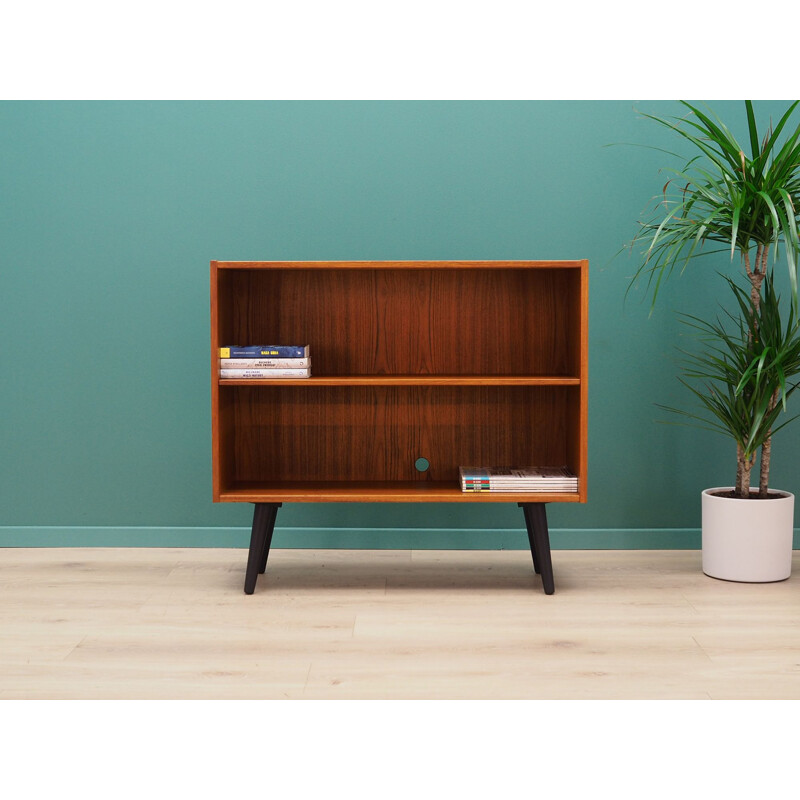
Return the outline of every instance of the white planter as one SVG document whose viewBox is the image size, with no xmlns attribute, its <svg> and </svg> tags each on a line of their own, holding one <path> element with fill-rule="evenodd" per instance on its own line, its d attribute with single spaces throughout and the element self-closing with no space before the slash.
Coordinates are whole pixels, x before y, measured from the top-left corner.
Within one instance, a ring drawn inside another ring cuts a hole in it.
<svg viewBox="0 0 800 800">
<path fill-rule="evenodd" d="M 715 578 L 740 582 L 773 582 L 787 579 L 791 573 L 793 526 L 794 494 L 770 490 L 770 494 L 778 497 L 763 500 L 730 498 L 713 496 L 714 492 L 731 491 L 730 487 L 709 488 L 702 492 L 702 567 L 705 574 Z"/>
</svg>

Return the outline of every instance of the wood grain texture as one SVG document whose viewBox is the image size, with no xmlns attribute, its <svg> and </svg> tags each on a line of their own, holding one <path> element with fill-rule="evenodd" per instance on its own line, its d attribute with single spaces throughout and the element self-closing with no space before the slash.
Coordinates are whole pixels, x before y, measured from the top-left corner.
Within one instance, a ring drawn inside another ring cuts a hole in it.
<svg viewBox="0 0 800 800">
<path fill-rule="evenodd" d="M 566 463 L 566 395 L 577 390 L 557 387 L 347 387 L 305 388 L 261 386 L 224 389 L 234 395 L 236 481 L 458 481 L 459 465 L 561 465 Z M 413 465 L 420 456 L 430 460 L 430 470 L 420 474 Z"/>
<path fill-rule="evenodd" d="M 570 330 L 570 276 L 575 270 L 346 270 L 254 270 L 226 273 L 235 276 L 230 301 L 233 312 L 230 329 L 219 330 L 223 344 L 291 343 L 311 345 L 312 373 L 319 376 L 384 375 L 527 375 L 578 376 L 578 364 L 570 357 L 580 332 Z"/>
<path fill-rule="evenodd" d="M 269 569 L 251 598 L 241 592 L 244 568 L 241 549 L 49 548 L 5 548 L 0 563 L 0 699 L 278 699 L 800 699 L 800 626 L 796 625 L 800 584 L 794 577 L 777 584 L 735 584 L 704 577 L 698 551 L 552 551 L 558 586 L 553 597 L 538 592 L 529 552 L 272 550 Z M 794 571 L 800 570 L 800 553 L 794 553 Z"/>
</svg>

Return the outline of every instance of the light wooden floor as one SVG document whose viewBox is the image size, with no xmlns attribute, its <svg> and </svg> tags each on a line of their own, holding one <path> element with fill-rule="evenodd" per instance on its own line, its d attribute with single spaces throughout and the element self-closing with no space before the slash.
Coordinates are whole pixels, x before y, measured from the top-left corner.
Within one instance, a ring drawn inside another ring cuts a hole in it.
<svg viewBox="0 0 800 800">
<path fill-rule="evenodd" d="M 553 551 L 556 595 L 544 596 L 527 552 L 275 550 L 253 596 L 242 594 L 246 552 L 240 549 L 0 549 L 0 698 L 599 698 L 745 698 L 800 699 L 800 578 L 764 585 L 728 583 L 703 576 L 698 551 Z"/>
</svg>

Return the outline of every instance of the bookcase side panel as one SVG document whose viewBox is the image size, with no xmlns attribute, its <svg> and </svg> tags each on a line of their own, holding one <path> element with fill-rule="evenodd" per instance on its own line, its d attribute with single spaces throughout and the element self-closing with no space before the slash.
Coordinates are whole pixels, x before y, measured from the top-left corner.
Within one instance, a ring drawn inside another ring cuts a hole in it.
<svg viewBox="0 0 800 800">
<path fill-rule="evenodd" d="M 211 316 L 210 326 L 211 340 L 210 366 L 212 425 L 212 479 L 214 500 L 218 502 L 220 495 L 233 483 L 235 471 L 235 451 L 232 395 L 218 385 L 219 349 L 222 341 L 227 339 L 231 334 L 231 328 L 234 311 L 232 293 L 232 282 L 230 274 L 216 268 L 216 262 L 211 262 L 211 279 L 210 294 Z"/>
<path fill-rule="evenodd" d="M 575 374 L 581 378 L 581 384 L 567 392 L 568 450 L 570 467 L 579 477 L 579 489 L 582 503 L 587 500 L 588 444 L 588 313 L 589 309 L 588 296 L 588 261 L 583 261 L 580 270 L 570 274 L 569 309 L 570 318 L 569 325 L 573 333 L 570 344 L 570 356 Z"/>
</svg>

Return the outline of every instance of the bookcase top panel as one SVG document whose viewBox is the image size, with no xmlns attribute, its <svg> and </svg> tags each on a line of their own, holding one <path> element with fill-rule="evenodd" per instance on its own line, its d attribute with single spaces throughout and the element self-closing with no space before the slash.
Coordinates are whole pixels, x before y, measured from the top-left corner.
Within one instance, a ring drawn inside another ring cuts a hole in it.
<svg viewBox="0 0 800 800">
<path fill-rule="evenodd" d="M 541 260 L 537 261 L 523 260 L 444 260 L 404 261 L 218 261 L 212 262 L 219 269 L 401 269 L 534 269 L 538 268 L 555 269 L 579 269 L 589 263 L 585 260 Z"/>
</svg>

